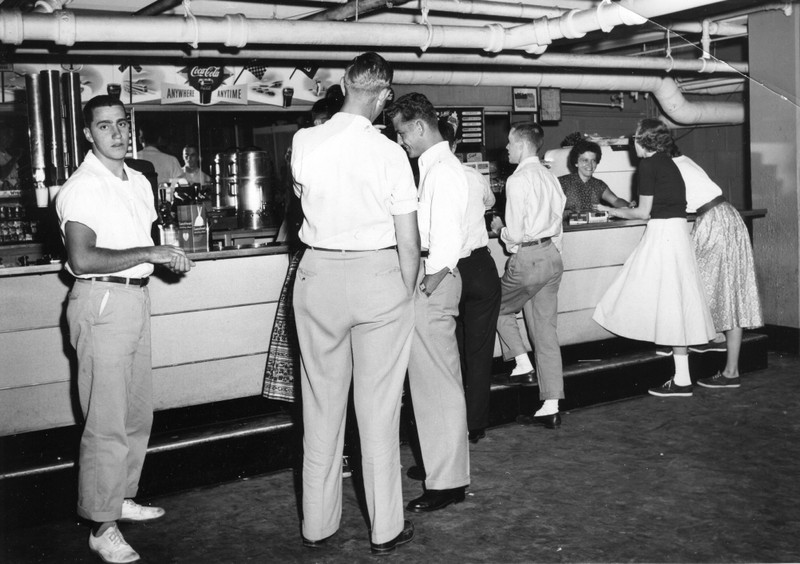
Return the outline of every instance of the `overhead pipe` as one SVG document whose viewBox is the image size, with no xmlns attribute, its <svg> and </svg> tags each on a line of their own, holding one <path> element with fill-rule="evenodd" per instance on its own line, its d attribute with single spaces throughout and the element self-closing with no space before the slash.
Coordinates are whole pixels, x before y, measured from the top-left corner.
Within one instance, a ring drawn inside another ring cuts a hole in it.
<svg viewBox="0 0 800 564">
<path fill-rule="evenodd" d="M 724 21 L 738 18 L 765 11 L 783 11 L 786 17 L 793 15 L 793 2 L 781 2 L 779 3 L 772 3 L 739 10 L 715 16 L 711 19 L 716 22 Z"/>
<path fill-rule="evenodd" d="M 536 73 L 499 73 L 456 71 L 407 71 L 399 70 L 394 73 L 393 83 L 397 84 L 418 85 L 504 86 L 553 87 L 576 90 L 651 92 L 658 101 L 665 114 L 674 122 L 686 125 L 697 124 L 744 124 L 745 114 L 743 104 L 734 102 L 690 102 L 683 96 L 677 83 L 670 77 L 655 77 L 620 75 L 595 75 L 591 74 L 571 75 Z"/>
<path fill-rule="evenodd" d="M 688 9 L 718 3 L 725 0 L 671 0 L 667 2 L 660 0 L 621 0 L 617 2 L 601 2 L 595 9 L 579 11 L 574 10 L 558 18 L 539 18 L 529 24 L 525 24 L 509 29 L 505 35 L 505 44 L 500 47 L 512 49 L 527 46 L 528 52 L 543 52 L 554 40 L 566 38 L 581 38 L 587 33 L 600 30 L 608 32 L 618 25 L 641 25 L 651 18 L 678 12 Z"/>
<path fill-rule="evenodd" d="M 241 14 L 218 17 L 144 16 L 137 17 L 79 14 L 69 11 L 60 11 L 53 14 L 23 14 L 17 10 L 0 12 L 0 42 L 19 45 L 25 41 L 51 41 L 58 45 L 71 46 L 78 42 L 123 43 L 187 43 L 223 44 L 228 47 L 242 48 L 249 44 L 321 45 L 349 45 L 353 46 L 431 48 L 442 47 L 476 49 L 498 52 L 508 49 L 521 49 L 533 43 L 537 46 L 547 45 L 555 38 L 578 37 L 592 28 L 608 31 L 617 24 L 635 25 L 643 23 L 644 19 L 622 5 L 630 5 L 649 14 L 659 15 L 682 9 L 683 4 L 703 5 L 718 2 L 722 0 L 673 0 L 668 3 L 658 0 L 648 0 L 640 5 L 631 0 L 623 0 L 619 3 L 601 3 L 596 10 L 574 11 L 555 19 L 540 18 L 533 23 L 506 29 L 496 23 L 483 26 L 424 26 L 417 24 L 376 24 L 364 22 L 313 21 L 249 19 Z"/>
<path fill-rule="evenodd" d="M 398 6 L 409 2 L 412 0 L 350 0 L 346 4 L 318 12 L 310 16 L 302 19 L 316 21 L 342 21 L 388 7 Z"/>
<path fill-rule="evenodd" d="M 461 0 L 457 1 L 449 0 L 427 0 L 427 7 L 432 12 L 455 13 L 464 15 L 485 16 L 520 19 L 531 19 L 541 17 L 559 17 L 568 11 L 560 1 L 558 7 L 550 7 L 508 2 L 496 2 L 489 0 Z M 573 9 L 588 9 L 592 7 L 592 2 L 575 2 Z"/>
<path fill-rule="evenodd" d="M 381 53 L 392 64 L 470 65 L 475 66 L 538 68 L 544 67 L 590 69 L 600 68 L 663 71 L 694 72 L 709 74 L 747 74 L 750 66 L 745 62 L 725 62 L 712 59 L 705 63 L 698 59 L 675 59 L 671 61 L 663 57 L 613 56 L 547 53 L 534 57 L 522 54 L 460 54 L 456 55 L 430 51 L 418 55 L 411 53 Z M 349 62 L 363 50 L 342 50 L 321 52 L 317 50 L 279 50 L 244 49 L 236 51 L 235 56 L 242 60 L 276 60 L 285 63 L 289 61 L 300 61 Z M 145 59 L 155 57 L 180 61 L 200 59 L 205 60 L 231 59 L 232 54 L 209 49 L 194 50 L 191 55 L 180 49 L 151 51 L 127 49 L 113 52 L 116 57 Z M 108 50 L 89 49 L 70 52 L 70 61 L 80 56 L 94 59 L 109 56 Z M 15 49 L 17 56 L 44 56 L 52 54 L 47 48 L 23 48 Z"/>
<path fill-rule="evenodd" d="M 179 6 L 182 2 L 182 0 L 157 0 L 133 13 L 134 16 L 152 16 L 161 14 L 166 11 Z"/>
</svg>

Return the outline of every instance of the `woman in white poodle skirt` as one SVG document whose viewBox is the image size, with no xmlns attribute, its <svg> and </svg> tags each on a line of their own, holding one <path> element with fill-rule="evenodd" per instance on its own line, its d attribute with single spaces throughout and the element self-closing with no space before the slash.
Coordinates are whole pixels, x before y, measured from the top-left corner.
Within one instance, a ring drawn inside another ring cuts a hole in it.
<svg viewBox="0 0 800 564">
<path fill-rule="evenodd" d="M 634 139 L 636 151 L 641 160 L 638 169 L 638 185 L 639 205 L 635 208 L 615 208 L 599 205 L 598 209 L 608 212 L 612 217 L 649 220 L 644 235 L 598 304 L 593 319 L 611 332 L 624 337 L 672 347 L 675 366 L 675 375 L 663 385 L 649 390 L 650 394 L 663 397 L 687 397 L 692 395 L 692 383 L 689 371 L 687 346 L 707 343 L 716 335 L 713 320 L 707 304 L 686 221 L 686 188 L 680 173 L 671 156 L 674 141 L 666 125 L 657 119 L 644 119 L 639 122 Z"/>
</svg>

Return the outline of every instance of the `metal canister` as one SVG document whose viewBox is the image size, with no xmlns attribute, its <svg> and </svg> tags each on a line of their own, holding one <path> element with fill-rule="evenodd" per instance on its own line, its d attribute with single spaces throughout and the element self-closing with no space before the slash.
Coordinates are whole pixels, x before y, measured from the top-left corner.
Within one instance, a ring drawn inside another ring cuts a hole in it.
<svg viewBox="0 0 800 564">
<path fill-rule="evenodd" d="M 265 212 L 267 207 L 269 192 L 269 179 L 272 165 L 267 152 L 257 149 L 249 149 L 239 152 L 238 169 L 238 212 L 240 228 L 251 229 L 259 229 L 267 226 L 267 218 Z"/>
<path fill-rule="evenodd" d="M 228 207 L 237 208 L 238 204 L 237 198 L 238 190 L 238 160 L 239 154 L 236 149 L 230 149 L 224 153 L 222 164 L 222 207 Z"/>
</svg>

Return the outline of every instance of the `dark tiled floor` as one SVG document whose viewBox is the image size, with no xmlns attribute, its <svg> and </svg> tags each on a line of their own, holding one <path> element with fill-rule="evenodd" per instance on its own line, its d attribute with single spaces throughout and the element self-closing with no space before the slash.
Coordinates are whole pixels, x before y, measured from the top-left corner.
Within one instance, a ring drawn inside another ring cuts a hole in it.
<svg viewBox="0 0 800 564">
<path fill-rule="evenodd" d="M 576 410 L 564 415 L 564 427 L 556 431 L 512 425 L 491 429 L 486 440 L 472 446 L 472 485 L 466 502 L 429 515 L 414 515 L 417 537 L 389 559 L 395 562 L 519 563 L 538 562 L 800 562 L 800 472 L 797 467 L 800 456 L 800 359 L 769 353 L 769 368 L 744 375 L 740 390 L 710 390 L 697 387 L 691 399 L 660 399 L 648 396 Z M 331 563 L 370 562 L 367 529 L 350 482 L 346 488 L 342 528 L 324 549 L 313 551 L 302 547 L 292 471 L 281 472 L 147 500 L 164 506 L 169 513 L 159 522 L 147 525 L 122 524 L 123 533 L 147 563 L 327 562 Z M 10 563 L 96 562 L 86 546 L 88 527 L 73 518 L 35 527 L 4 531 L 2 561 Z M 404 478 L 406 500 L 419 495 L 419 484 Z M 412 464 L 410 451 L 403 447 L 403 464 Z"/>
</svg>

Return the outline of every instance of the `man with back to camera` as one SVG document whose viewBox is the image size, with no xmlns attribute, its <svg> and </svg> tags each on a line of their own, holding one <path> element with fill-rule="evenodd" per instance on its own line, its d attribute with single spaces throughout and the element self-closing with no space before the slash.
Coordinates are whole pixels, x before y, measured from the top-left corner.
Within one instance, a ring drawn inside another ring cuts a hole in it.
<svg viewBox="0 0 800 564">
<path fill-rule="evenodd" d="M 151 162 L 155 168 L 158 177 L 157 181 L 159 186 L 165 182 L 170 182 L 170 180 L 180 178 L 183 174 L 183 170 L 178 161 L 174 156 L 164 153 L 156 146 L 157 136 L 152 126 L 146 124 L 139 126 L 138 140 L 144 146 L 138 153 L 137 158 Z"/>
<path fill-rule="evenodd" d="M 156 217 L 151 186 L 144 176 L 124 164 L 131 131 L 120 99 L 102 94 L 90 100 L 84 107 L 84 134 L 93 147 L 79 168 L 58 192 L 56 208 L 67 254 L 66 269 L 76 278 L 68 296 L 67 317 L 70 340 L 77 353 L 79 397 L 85 423 L 80 445 L 78 515 L 94 522 L 88 546 L 108 563 L 134 562 L 140 558 L 117 529 L 117 520 L 145 521 L 162 517 L 164 509 L 142 506 L 134 502 L 153 419 L 150 331 L 150 302 L 147 284 L 155 264 L 160 264 L 177 273 L 188 272 L 194 264 L 179 247 L 152 245 L 151 226 Z"/>
<path fill-rule="evenodd" d="M 425 470 L 425 490 L 422 496 L 410 502 L 406 509 L 415 512 L 431 512 L 464 500 L 466 487 L 469 483 L 469 457 L 465 402 L 455 329 L 462 283 L 457 266 L 460 258 L 467 256 L 465 231 L 468 193 L 467 182 L 463 167 L 439 132 L 437 114 L 429 100 L 423 94 L 411 93 L 398 98 L 387 111 L 397 133 L 397 141 L 412 158 L 419 157 L 420 180 L 418 221 L 422 248 L 427 254 L 419 273 L 419 283 L 414 294 L 415 330 L 408 370 L 409 384 Z"/>
<path fill-rule="evenodd" d="M 544 136 L 541 126 L 532 122 L 513 124 L 508 135 L 507 149 L 510 163 L 519 165 L 506 182 L 505 228 L 500 217 L 494 219 L 491 227 L 500 237 L 511 255 L 501 280 L 502 300 L 497 328 L 505 361 L 515 358 L 516 365 L 509 378 L 512 383 L 521 384 L 532 383 L 534 371 L 521 337 L 516 315 L 521 309 L 525 318 L 530 341 L 534 348 L 539 391 L 543 406 L 532 416 L 519 416 L 518 422 L 540 424 L 553 430 L 561 424 L 558 403 L 564 396 L 562 362 L 557 332 L 557 296 L 563 271 L 561 255 L 553 240 L 562 234 L 562 220 L 566 199 L 556 177 L 540 163 L 538 156 Z"/>
<path fill-rule="evenodd" d="M 463 282 L 456 328 L 465 394 L 469 441 L 474 444 L 484 438 L 488 426 L 492 368 L 496 326 L 499 313 L 501 297 L 500 280 L 495 263 L 488 248 L 488 235 L 485 220 L 485 212 L 493 207 L 496 201 L 487 179 L 474 168 L 463 165 L 468 185 L 468 199 L 466 232 L 467 238 L 465 251 L 469 254 L 458 261 L 458 268 Z M 439 119 L 439 131 L 455 154 L 457 144 L 455 126 L 444 119 Z"/>
<path fill-rule="evenodd" d="M 412 295 L 419 263 L 416 191 L 409 162 L 399 147 L 381 134 L 371 123 L 383 110 L 390 91 L 392 71 L 385 59 L 372 52 L 357 56 L 347 68 L 341 83 L 346 97 L 342 109 L 324 124 L 298 131 L 293 138 L 291 164 L 296 193 L 301 199 L 304 216 L 299 238 L 308 246 L 298 267 L 294 290 L 294 311 L 300 351 L 304 435 L 302 521 L 303 546 L 318 548 L 339 529 L 342 507 L 341 465 L 347 403 L 351 380 L 361 443 L 364 492 L 370 520 L 372 554 L 384 555 L 414 538 L 413 524 L 403 518 L 399 441 L 399 422 L 402 391 L 410 351 L 414 318 Z"/>
</svg>

